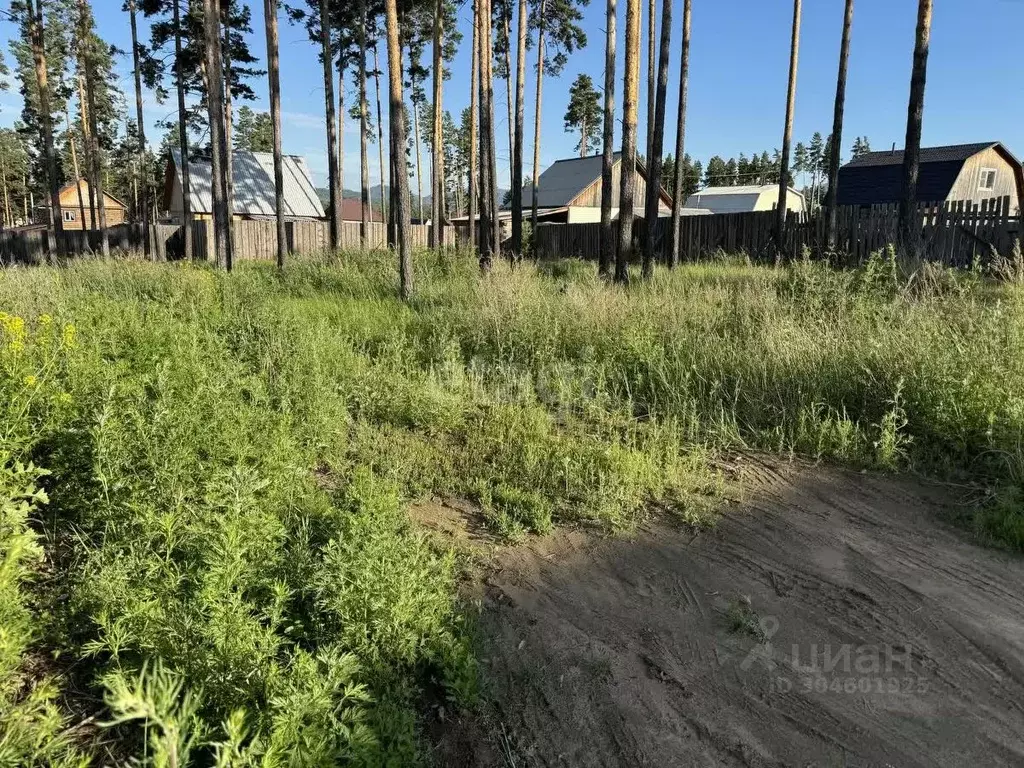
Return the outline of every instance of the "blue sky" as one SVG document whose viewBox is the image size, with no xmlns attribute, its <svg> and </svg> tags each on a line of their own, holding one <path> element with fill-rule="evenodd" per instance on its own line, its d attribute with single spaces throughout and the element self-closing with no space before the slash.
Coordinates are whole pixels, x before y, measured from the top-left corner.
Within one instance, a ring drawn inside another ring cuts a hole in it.
<svg viewBox="0 0 1024 768">
<path fill-rule="evenodd" d="M 776 148 L 781 144 L 792 3 L 788 0 L 694 0 L 687 151 L 702 161 L 715 154 L 726 157 Z M 1024 20 L 1024 0 L 938 0 L 934 13 L 923 138 L 925 145 L 1000 140 L 1020 156 L 1024 155 L 1024 64 L 1017 53 Z M 856 0 L 844 138 L 844 158 L 855 136 L 868 135 L 875 150 L 903 144 L 917 1 L 913 0 Z M 321 67 L 303 29 L 286 23 L 282 13 L 281 48 L 285 152 L 305 155 L 319 184 L 327 177 Z M 795 138 L 807 139 L 816 129 L 827 135 L 831 126 L 843 0 L 805 0 L 795 121 Z M 568 87 L 579 72 L 590 73 L 599 87 L 603 84 L 604 2 L 594 0 L 583 10 L 588 47 L 572 56 L 559 78 L 545 78 L 542 115 L 541 167 L 573 153 L 577 139 L 562 130 Z M 470 63 L 470 3 L 459 12 L 464 41 L 446 86 L 445 105 L 456 117 L 468 103 Z M 93 0 L 101 36 L 125 50 L 130 50 L 129 24 L 119 0 Z M 666 150 L 674 143 L 682 0 L 674 0 Z M 508 186 L 507 120 L 504 84 L 494 86 L 500 186 Z M 358 187 L 358 133 L 350 123 L 345 134 L 345 186 Z M 160 105 L 149 93 L 145 104 L 150 141 L 157 144 L 160 135 L 152 125 L 172 113 L 173 103 Z M 0 125 L 13 123 L 21 106 L 16 89 L 0 95 Z M 534 106 L 532 74 L 536 56 L 528 51 L 526 141 L 532 143 Z M 625 0 L 619 0 L 619 50 L 615 102 L 621 108 Z M 251 1 L 256 29 L 251 42 L 254 52 L 263 59 L 262 3 Z M 130 58 L 120 61 L 121 88 L 131 95 Z M 642 81 L 640 112 L 641 147 L 645 130 L 646 88 Z M 267 109 L 266 89 L 259 82 L 256 109 Z M 0 23 L 0 40 L 17 34 L 12 24 Z M 532 144 L 528 144 L 526 174 L 531 174 Z M 143 20 L 141 36 L 148 40 L 148 26 Z M 387 93 L 383 94 L 386 121 Z"/>
</svg>

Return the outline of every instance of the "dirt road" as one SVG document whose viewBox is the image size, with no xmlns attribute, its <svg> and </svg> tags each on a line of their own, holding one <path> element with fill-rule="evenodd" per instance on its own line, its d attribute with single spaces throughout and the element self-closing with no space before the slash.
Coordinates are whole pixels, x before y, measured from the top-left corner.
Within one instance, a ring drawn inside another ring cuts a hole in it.
<svg viewBox="0 0 1024 768">
<path fill-rule="evenodd" d="M 563 531 L 518 547 L 498 548 L 480 585 L 483 674 L 488 686 L 484 715 L 436 728 L 438 762 L 451 765 L 566 766 L 1024 766 L 1024 558 L 980 547 L 942 520 L 951 496 L 947 489 L 922 483 L 816 467 L 751 461 L 742 472 L 745 502 L 730 508 L 715 529 L 699 534 L 661 522 L 649 525 L 628 540 Z"/>
</svg>

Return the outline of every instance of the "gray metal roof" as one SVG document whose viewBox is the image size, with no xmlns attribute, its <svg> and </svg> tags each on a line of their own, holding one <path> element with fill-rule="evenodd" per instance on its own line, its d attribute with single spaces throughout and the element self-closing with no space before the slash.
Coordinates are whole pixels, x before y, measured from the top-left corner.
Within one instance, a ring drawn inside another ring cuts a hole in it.
<svg viewBox="0 0 1024 768">
<path fill-rule="evenodd" d="M 558 160 L 541 174 L 538 185 L 538 207 L 545 208 L 566 206 L 591 184 L 602 176 L 602 155 L 592 155 L 587 157 Z M 533 184 L 525 184 L 523 192 L 523 206 L 532 206 Z M 621 153 L 615 152 L 613 162 L 619 162 Z"/>
<path fill-rule="evenodd" d="M 994 146 L 999 142 L 990 141 L 986 142 L 923 148 L 920 149 L 919 160 L 920 164 L 943 162 L 953 162 L 962 163 L 979 152 Z M 862 167 L 869 166 L 874 167 L 892 165 L 902 166 L 904 153 L 902 149 L 890 151 L 877 151 L 869 152 L 851 160 L 845 167 Z"/>
<path fill-rule="evenodd" d="M 273 154 L 234 150 L 232 157 L 234 189 L 233 210 L 236 215 L 263 216 L 276 216 Z M 325 218 L 326 214 L 314 187 L 308 167 L 301 156 L 284 155 L 284 193 L 285 215 L 294 218 Z M 191 210 L 195 213 L 212 213 L 211 166 L 208 160 L 194 157 L 189 161 L 190 195 Z M 176 175 L 180 174 L 181 162 L 180 150 L 174 149 L 171 153 Z"/>
</svg>

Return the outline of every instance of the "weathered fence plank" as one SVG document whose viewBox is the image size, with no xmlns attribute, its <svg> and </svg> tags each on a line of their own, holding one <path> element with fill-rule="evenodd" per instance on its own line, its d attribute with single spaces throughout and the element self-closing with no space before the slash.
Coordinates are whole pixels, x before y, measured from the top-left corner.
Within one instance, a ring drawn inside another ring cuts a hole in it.
<svg viewBox="0 0 1024 768">
<path fill-rule="evenodd" d="M 915 213 L 927 258 L 950 265 L 968 266 L 976 259 L 987 260 L 995 254 L 1008 256 L 1020 235 L 1021 219 L 1010 207 L 1010 199 L 1004 196 L 979 205 L 964 201 L 921 203 Z M 899 232 L 899 206 L 886 204 L 868 208 L 850 207 L 839 210 L 837 244 L 840 254 L 826 254 L 823 214 L 814 216 L 793 212 L 788 215 L 784 249 L 789 257 L 799 257 L 806 247 L 814 257 L 835 257 L 838 263 L 860 264 L 876 252 L 895 242 Z M 680 251 L 684 259 L 704 258 L 718 252 L 745 253 L 754 260 L 766 261 L 773 257 L 776 247 L 774 211 L 682 217 L 680 229 Z M 600 224 L 540 224 L 536 233 L 535 247 L 538 258 L 572 258 L 595 259 L 600 249 Z M 667 254 L 669 219 L 660 218 L 656 230 L 657 250 L 663 259 Z"/>
<path fill-rule="evenodd" d="M 154 259 L 160 261 L 181 258 L 184 252 L 183 227 L 176 225 L 121 224 L 107 228 L 111 252 L 115 255 L 142 252 L 146 238 L 150 238 Z M 241 221 L 233 223 L 235 258 L 240 261 L 276 261 L 277 249 L 276 221 L 271 220 Z M 43 263 L 48 259 L 47 230 L 39 229 L 0 231 L 0 264 L 15 263 L 26 264 Z M 328 223 L 316 221 L 295 221 L 286 223 L 286 240 L 289 254 L 310 254 L 324 251 L 328 246 Z M 69 231 L 62 234 L 61 252 L 68 256 L 96 255 L 100 252 L 100 231 Z M 205 220 L 194 220 L 191 232 L 194 258 L 209 261 L 213 259 L 212 222 Z M 355 250 L 361 247 L 360 222 L 343 222 L 338 242 L 342 249 Z M 367 244 L 370 249 L 386 248 L 387 226 L 379 221 L 368 224 Z M 427 247 L 429 225 L 411 225 L 411 238 L 414 247 Z M 445 227 L 445 242 L 452 245 L 458 242 L 456 228 L 450 225 Z"/>
</svg>

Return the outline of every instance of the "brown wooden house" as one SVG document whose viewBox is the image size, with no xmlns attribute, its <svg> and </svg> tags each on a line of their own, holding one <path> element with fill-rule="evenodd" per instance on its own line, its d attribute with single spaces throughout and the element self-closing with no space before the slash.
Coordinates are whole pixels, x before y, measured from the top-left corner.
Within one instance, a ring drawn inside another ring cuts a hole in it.
<svg viewBox="0 0 1024 768">
<path fill-rule="evenodd" d="M 99 230 L 99 200 L 96 201 L 95 222 L 90 205 L 90 191 L 88 181 L 84 178 L 66 185 L 59 191 L 60 203 L 60 213 L 63 229 L 67 231 Z M 127 216 L 127 209 L 124 203 L 111 195 L 104 193 L 106 224 L 109 227 L 125 223 Z M 49 211 L 47 206 L 37 210 L 37 222 L 48 224 Z"/>
<path fill-rule="evenodd" d="M 966 201 L 978 204 L 986 200 L 1010 197 L 1010 212 L 1019 212 L 1024 193 L 1024 170 L 1018 160 L 999 142 L 921 148 L 917 200 L 922 203 Z M 866 153 L 840 168 L 837 204 L 859 206 L 896 204 L 901 200 L 903 152 L 899 150 Z"/>
</svg>

